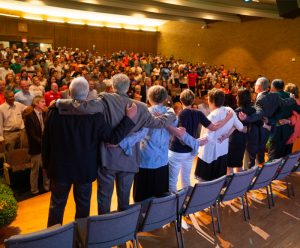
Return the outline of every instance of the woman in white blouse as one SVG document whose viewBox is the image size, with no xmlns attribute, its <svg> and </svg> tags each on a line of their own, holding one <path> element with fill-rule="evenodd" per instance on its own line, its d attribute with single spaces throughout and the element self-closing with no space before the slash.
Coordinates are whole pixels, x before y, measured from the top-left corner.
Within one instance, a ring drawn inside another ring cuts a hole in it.
<svg viewBox="0 0 300 248">
<path fill-rule="evenodd" d="M 223 106 L 225 98 L 225 95 L 223 91 L 218 89 L 214 89 L 208 92 L 208 101 L 211 112 L 207 117 L 210 121 L 214 123 L 224 119 L 229 110 L 233 112 L 233 117 L 221 128 L 215 131 L 211 131 L 206 128 L 202 127 L 200 138 L 207 137 L 209 142 L 204 146 L 199 147 L 198 153 L 197 164 L 195 172 L 195 177 L 202 181 L 207 181 L 215 179 L 227 174 L 226 173 L 227 165 L 228 141 L 228 138 L 222 142 L 219 141 L 219 138 L 223 135 L 229 133 L 233 126 L 240 131 L 246 132 L 246 130 L 232 109 L 228 107 Z"/>
</svg>

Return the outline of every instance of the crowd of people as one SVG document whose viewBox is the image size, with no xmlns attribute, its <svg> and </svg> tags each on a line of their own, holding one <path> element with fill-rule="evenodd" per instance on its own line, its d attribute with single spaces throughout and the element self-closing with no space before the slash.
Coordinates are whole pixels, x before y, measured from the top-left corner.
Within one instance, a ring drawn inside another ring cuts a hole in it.
<svg viewBox="0 0 300 248">
<path fill-rule="evenodd" d="M 120 51 L 109 56 L 101 55 L 94 51 L 60 48 L 43 52 L 39 48 L 31 49 L 20 49 L 14 45 L 10 48 L 5 48 L 0 43 L 0 140 L 2 152 L 6 152 L 27 146 L 33 164 L 30 177 L 31 193 L 35 195 L 39 193 L 38 181 L 39 169 L 43 169 L 43 186 L 46 191 L 52 190 L 48 222 L 48 226 L 62 223 L 65 206 L 72 184 L 76 206 L 76 218 L 81 218 L 89 215 L 92 181 L 98 180 L 97 198 L 99 215 L 110 212 L 111 199 L 115 182 L 118 196 L 118 210 L 125 210 L 129 207 L 130 190 L 133 184 L 133 198 L 135 202 L 140 202 L 152 197 L 158 197 L 178 191 L 177 185 L 179 174 L 181 175 L 181 187 L 191 186 L 190 178 L 194 158 L 197 157 L 194 175 L 199 181 L 208 181 L 258 164 L 263 166 L 266 156 L 266 147 L 268 147 L 267 160 L 272 160 L 286 156 L 292 152 L 293 143 L 300 135 L 300 104 L 298 87 L 291 83 L 286 84 L 280 79 L 274 79 L 271 83 L 265 76 L 259 76 L 257 80 L 252 81 L 234 69 L 229 70 L 223 66 L 211 66 L 204 63 L 193 63 L 174 58 L 151 54 Z"/>
</svg>

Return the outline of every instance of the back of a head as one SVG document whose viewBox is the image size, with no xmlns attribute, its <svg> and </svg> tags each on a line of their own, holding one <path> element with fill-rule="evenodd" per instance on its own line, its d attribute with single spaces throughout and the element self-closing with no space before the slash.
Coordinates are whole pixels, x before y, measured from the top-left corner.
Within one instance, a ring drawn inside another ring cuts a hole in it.
<svg viewBox="0 0 300 248">
<path fill-rule="evenodd" d="M 112 77 L 113 88 L 115 89 L 117 93 L 122 94 L 126 94 L 128 90 L 130 85 L 130 81 L 129 77 L 125 74 L 121 73 L 118 73 Z"/>
<path fill-rule="evenodd" d="M 89 92 L 89 85 L 87 80 L 83 77 L 78 77 L 74 79 L 73 79 L 70 85 L 69 89 L 71 98 L 75 100 L 86 100 L 87 97 Z"/>
<path fill-rule="evenodd" d="M 272 82 L 272 87 L 279 91 L 283 90 L 284 88 L 284 83 L 282 79 L 274 79 Z"/>
<path fill-rule="evenodd" d="M 225 101 L 225 94 L 222 90 L 213 88 L 213 89 L 208 92 L 208 94 L 209 102 L 214 103 L 215 106 L 219 108 L 219 107 L 223 106 L 223 105 Z"/>
<path fill-rule="evenodd" d="M 195 99 L 195 95 L 194 94 L 191 90 L 187 89 L 185 89 L 185 90 L 181 92 L 180 96 L 180 100 L 183 105 L 188 106 L 192 105 L 192 103 L 193 103 Z"/>
<path fill-rule="evenodd" d="M 260 84 L 261 87 L 263 91 L 264 91 L 268 90 L 269 86 L 269 80 L 265 77 L 259 77 L 256 82 L 256 84 Z"/>
<path fill-rule="evenodd" d="M 167 99 L 168 95 L 167 90 L 162 86 L 157 85 L 149 88 L 148 93 L 148 98 L 152 101 L 158 104 L 160 104 L 164 102 Z"/>
<path fill-rule="evenodd" d="M 238 91 L 238 95 L 236 96 L 238 96 L 237 101 L 239 107 L 247 108 L 247 107 L 251 106 L 252 102 L 251 101 L 251 95 L 250 91 L 245 89 L 242 89 Z"/>
</svg>

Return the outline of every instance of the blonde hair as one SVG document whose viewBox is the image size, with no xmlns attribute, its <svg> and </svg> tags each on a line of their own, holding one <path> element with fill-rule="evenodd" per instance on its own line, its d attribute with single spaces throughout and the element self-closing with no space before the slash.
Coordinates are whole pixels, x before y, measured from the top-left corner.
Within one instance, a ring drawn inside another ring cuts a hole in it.
<svg viewBox="0 0 300 248">
<path fill-rule="evenodd" d="M 296 98 L 299 98 L 299 90 L 298 86 L 292 83 L 288 83 L 285 87 L 285 90 L 286 92 L 294 94 Z"/>
</svg>

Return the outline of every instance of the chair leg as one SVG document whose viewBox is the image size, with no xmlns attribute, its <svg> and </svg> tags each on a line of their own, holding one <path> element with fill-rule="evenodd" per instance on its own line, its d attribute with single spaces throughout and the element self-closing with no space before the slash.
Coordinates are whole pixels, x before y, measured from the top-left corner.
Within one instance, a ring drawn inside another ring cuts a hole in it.
<svg viewBox="0 0 300 248">
<path fill-rule="evenodd" d="M 273 191 L 272 187 L 272 183 L 270 183 L 269 188 L 270 188 L 270 192 L 272 205 L 274 207 L 275 206 L 274 199 Z"/>
<path fill-rule="evenodd" d="M 178 227 L 177 228 L 179 232 L 181 240 L 181 247 L 183 248 L 185 247 L 183 235 L 182 230 L 182 220 L 183 216 L 180 214 L 178 217 L 177 223 Z"/>
<path fill-rule="evenodd" d="M 271 208 L 270 197 L 269 190 L 268 186 L 266 186 L 266 190 L 267 194 L 268 206 L 270 210 Z"/>
<path fill-rule="evenodd" d="M 247 220 L 245 210 L 246 212 L 244 200 L 244 196 L 241 197 L 243 209 L 244 222 L 245 221 Z"/>
<path fill-rule="evenodd" d="M 249 205 L 249 203 L 247 193 L 246 191 L 245 196 L 246 202 L 247 216 L 250 221 L 250 219 Z"/>
<path fill-rule="evenodd" d="M 135 237 L 135 240 L 137 248 L 140 248 L 138 238 L 137 234 Z"/>
<path fill-rule="evenodd" d="M 294 186 L 292 182 L 290 183 L 291 185 L 291 192 L 293 197 L 295 197 L 295 195 Z"/>
<path fill-rule="evenodd" d="M 219 204 L 218 203 L 216 204 L 215 205 L 217 217 L 218 232 L 219 234 L 221 230 L 220 222 L 219 209 L 219 205 L 218 207 Z"/>
<path fill-rule="evenodd" d="M 174 225 L 176 237 L 177 243 L 177 247 L 180 248 L 180 243 L 181 243 L 179 239 L 178 233 L 179 231 L 178 230 L 177 223 L 175 220 L 173 223 Z"/>
<path fill-rule="evenodd" d="M 134 239 L 132 240 L 133 248 L 137 248 L 136 240 Z"/>
<path fill-rule="evenodd" d="M 285 180 L 286 181 L 287 191 L 288 198 L 290 198 L 290 193 L 289 184 L 287 176 Z"/>
<path fill-rule="evenodd" d="M 214 213 L 213 208 L 214 207 L 210 206 L 211 215 L 212 219 L 212 223 L 214 235 L 216 236 L 215 224 L 214 219 Z"/>
</svg>

